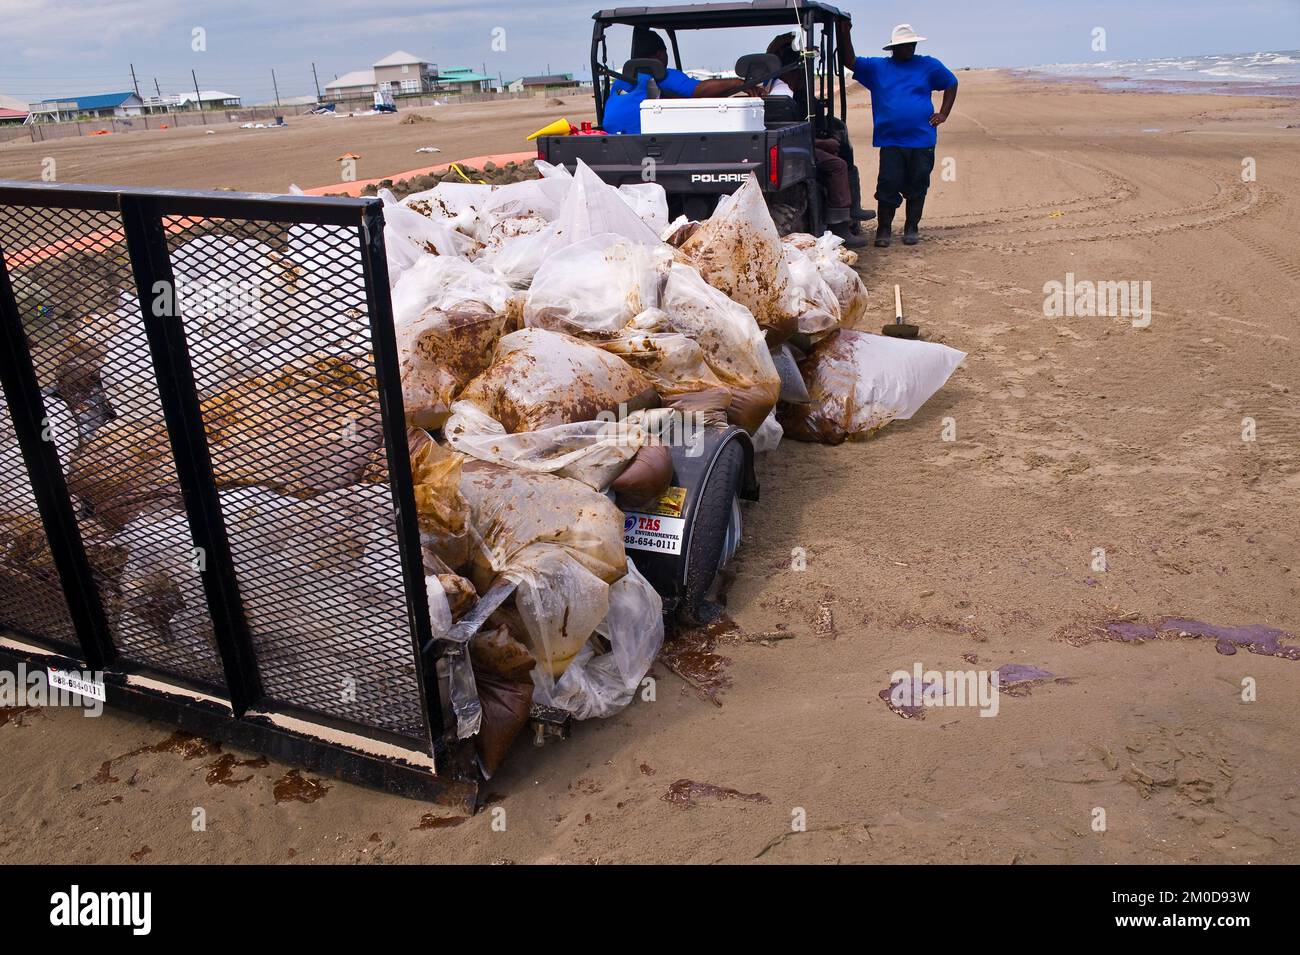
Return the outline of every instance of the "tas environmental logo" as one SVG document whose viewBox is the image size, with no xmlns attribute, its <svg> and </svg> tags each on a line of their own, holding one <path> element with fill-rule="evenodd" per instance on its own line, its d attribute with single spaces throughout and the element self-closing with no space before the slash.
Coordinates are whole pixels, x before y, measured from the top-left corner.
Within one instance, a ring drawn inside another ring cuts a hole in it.
<svg viewBox="0 0 1300 955">
<path fill-rule="evenodd" d="M 151 930 L 151 891 L 82 892 L 75 883 L 68 892 L 56 892 L 51 897 L 50 923 L 54 926 L 129 926 L 136 936 L 148 935 Z"/>
</svg>

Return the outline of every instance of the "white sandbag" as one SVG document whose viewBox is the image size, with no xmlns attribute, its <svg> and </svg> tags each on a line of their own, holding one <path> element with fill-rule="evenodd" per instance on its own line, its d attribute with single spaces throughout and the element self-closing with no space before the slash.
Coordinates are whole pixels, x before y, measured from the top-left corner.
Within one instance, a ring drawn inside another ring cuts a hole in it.
<svg viewBox="0 0 1300 955">
<path fill-rule="evenodd" d="M 608 587 L 608 612 L 595 630 L 611 644 L 608 652 L 597 654 L 594 642 L 589 640 L 574 657 L 557 681 L 539 667 L 534 672 L 534 702 L 563 709 L 578 719 L 605 718 L 617 713 L 630 703 L 662 646 L 664 631 L 661 598 L 629 559 L 626 576 Z"/>
<path fill-rule="evenodd" d="M 657 306 L 672 263 L 671 249 L 663 244 L 650 245 L 638 244 L 613 233 L 603 233 L 553 252 L 537 272 L 529 291 L 524 311 L 525 324 L 578 336 L 601 338 L 617 335 L 642 310 Z"/>
<path fill-rule="evenodd" d="M 844 329 L 816 344 L 800 365 L 812 402 L 805 405 L 783 405 L 779 417 L 787 435 L 798 440 L 837 444 L 848 438 L 864 438 L 893 420 L 911 418 L 936 391 L 943 386 L 966 353 L 939 343 L 900 339 Z"/>
</svg>

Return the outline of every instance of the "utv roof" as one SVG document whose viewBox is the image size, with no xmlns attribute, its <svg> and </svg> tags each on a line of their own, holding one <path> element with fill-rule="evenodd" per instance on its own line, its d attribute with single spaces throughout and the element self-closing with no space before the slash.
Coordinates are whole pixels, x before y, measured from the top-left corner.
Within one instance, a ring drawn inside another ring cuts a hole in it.
<svg viewBox="0 0 1300 955">
<path fill-rule="evenodd" d="M 625 7 L 602 10 L 593 15 L 593 19 L 608 24 L 621 24 L 665 29 L 682 30 L 752 26 L 777 26 L 797 23 L 799 14 L 812 13 L 817 20 L 836 19 L 851 19 L 850 15 L 820 0 L 752 0 L 752 2 L 727 2 L 647 7 Z"/>
</svg>

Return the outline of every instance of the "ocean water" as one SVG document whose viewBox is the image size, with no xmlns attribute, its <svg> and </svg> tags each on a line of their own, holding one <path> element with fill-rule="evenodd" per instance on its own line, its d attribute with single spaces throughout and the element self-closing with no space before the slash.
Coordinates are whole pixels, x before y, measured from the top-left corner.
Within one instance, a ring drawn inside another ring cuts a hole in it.
<svg viewBox="0 0 1300 955">
<path fill-rule="evenodd" d="M 1174 89 L 1255 95 L 1295 95 L 1300 88 L 1300 50 L 1160 58 L 1140 60 L 1102 60 L 1085 63 L 1050 64 L 1021 68 L 1025 72 L 1072 78 L 1096 78 L 1109 88 L 1134 89 Z"/>
</svg>

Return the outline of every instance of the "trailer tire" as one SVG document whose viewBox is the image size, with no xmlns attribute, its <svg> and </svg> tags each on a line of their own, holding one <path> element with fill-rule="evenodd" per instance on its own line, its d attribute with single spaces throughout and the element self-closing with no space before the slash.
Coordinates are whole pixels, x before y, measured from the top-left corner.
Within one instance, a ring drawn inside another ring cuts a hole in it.
<svg viewBox="0 0 1300 955">
<path fill-rule="evenodd" d="M 717 574 L 733 509 L 738 497 L 745 465 L 745 447 L 739 440 L 732 440 L 722 450 L 696 505 L 696 515 L 687 550 L 683 587 L 678 613 L 683 623 L 694 626 L 707 621 L 701 617 L 709 617 L 707 595 Z"/>
</svg>

